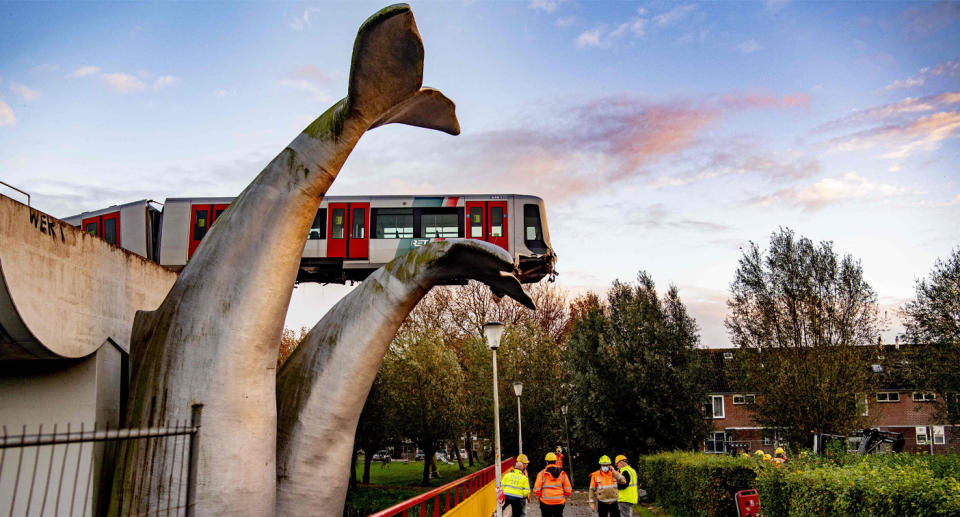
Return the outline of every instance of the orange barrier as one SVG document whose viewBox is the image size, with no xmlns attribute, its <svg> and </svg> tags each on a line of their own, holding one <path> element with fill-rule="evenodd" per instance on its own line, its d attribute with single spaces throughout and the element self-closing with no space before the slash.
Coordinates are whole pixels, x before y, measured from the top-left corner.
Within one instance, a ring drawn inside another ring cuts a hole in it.
<svg viewBox="0 0 960 517">
<path fill-rule="evenodd" d="M 441 517 L 439 515 L 458 515 L 465 516 L 490 515 L 495 509 L 495 467 L 492 465 L 486 468 L 376 513 L 368 517 L 408 517 L 412 515 Z M 501 462 L 501 471 L 505 472 L 513 466 L 515 458 L 511 457 Z"/>
</svg>

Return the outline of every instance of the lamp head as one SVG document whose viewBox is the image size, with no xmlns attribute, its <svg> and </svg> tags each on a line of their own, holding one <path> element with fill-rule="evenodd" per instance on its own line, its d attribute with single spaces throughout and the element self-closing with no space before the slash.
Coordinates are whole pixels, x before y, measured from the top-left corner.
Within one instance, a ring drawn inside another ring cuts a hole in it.
<svg viewBox="0 0 960 517">
<path fill-rule="evenodd" d="M 494 350 L 498 349 L 499 347 L 504 328 L 503 323 L 492 321 L 484 324 L 483 329 L 484 336 L 486 340 L 486 344 L 489 349 Z"/>
<path fill-rule="evenodd" d="M 517 381 L 513 383 L 513 388 L 515 393 L 517 397 L 521 396 L 523 386 L 521 382 Z"/>
</svg>

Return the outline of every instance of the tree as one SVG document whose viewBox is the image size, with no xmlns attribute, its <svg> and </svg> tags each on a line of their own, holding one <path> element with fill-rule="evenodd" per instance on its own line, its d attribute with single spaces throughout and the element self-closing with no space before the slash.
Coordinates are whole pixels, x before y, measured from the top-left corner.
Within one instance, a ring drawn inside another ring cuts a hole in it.
<svg viewBox="0 0 960 517">
<path fill-rule="evenodd" d="M 288 328 L 284 328 L 282 332 L 277 363 L 277 370 L 281 367 L 290 355 L 299 345 L 310 330 L 306 327 L 301 327 L 298 332 Z"/>
<path fill-rule="evenodd" d="M 623 453 L 630 457 L 662 450 L 690 447 L 702 439 L 707 431 L 701 409 L 705 391 L 704 369 L 696 349 L 699 343 L 698 328 L 679 297 L 678 290 L 673 285 L 661 299 L 652 279 L 646 272 L 640 272 L 636 286 L 615 281 L 604 303 L 594 294 L 576 300 L 571 310 L 576 316 L 567 346 L 566 355 L 572 383 L 571 432 L 589 465 L 594 465 L 598 456 Z"/>
<path fill-rule="evenodd" d="M 915 368 L 909 368 L 910 377 L 917 387 L 938 392 L 947 403 L 938 403 L 938 417 L 951 423 L 960 422 L 960 401 L 956 398 L 960 390 L 960 379 L 955 370 L 960 361 L 960 248 L 956 248 L 947 261 L 937 260 L 928 280 L 917 280 L 915 298 L 907 303 L 901 311 L 906 330 L 905 337 L 909 345 L 906 350 L 909 358 L 905 364 Z"/>
<path fill-rule="evenodd" d="M 864 426 L 862 406 L 866 394 L 874 389 L 876 377 L 870 368 L 870 360 L 878 354 L 872 343 L 878 338 L 881 324 L 876 295 L 864 279 L 861 264 L 850 255 L 839 257 L 828 240 L 816 245 L 808 238 L 795 236 L 792 230 L 782 228 L 771 236 L 769 251 L 762 252 L 753 241 L 744 252 L 731 285 L 730 312 L 725 322 L 733 343 L 740 348 L 741 383 L 744 389 L 759 393 L 755 403 L 755 420 L 763 426 L 775 428 L 791 443 L 800 444 L 810 432 L 843 432 Z"/>
</svg>

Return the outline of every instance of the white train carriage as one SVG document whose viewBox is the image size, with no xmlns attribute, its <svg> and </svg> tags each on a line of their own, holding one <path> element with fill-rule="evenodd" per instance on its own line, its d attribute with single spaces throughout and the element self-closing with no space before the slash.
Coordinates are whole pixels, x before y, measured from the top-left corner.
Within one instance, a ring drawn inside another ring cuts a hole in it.
<svg viewBox="0 0 960 517">
<path fill-rule="evenodd" d="M 157 261 L 156 249 L 157 245 L 156 237 L 159 231 L 161 216 L 161 212 L 152 205 L 153 201 L 145 199 L 94 211 L 86 212 L 63 219 L 67 223 L 80 228 L 85 232 L 102 238 L 106 241 L 129 250 L 153 261 Z"/>
<path fill-rule="evenodd" d="M 502 195 L 416 196 L 329 196 L 324 198 L 310 229 L 304 248 L 298 276 L 300 282 L 340 283 L 362 280 L 376 269 L 413 248 L 435 240 L 452 239 L 480 239 L 500 246 L 512 254 L 522 282 L 529 283 L 554 275 L 555 254 L 551 248 L 543 201 L 535 196 L 508 194 Z M 178 271 L 186 264 L 209 229 L 234 199 L 229 197 L 209 198 L 167 198 L 161 215 L 145 200 L 64 219 L 74 225 L 80 225 L 103 238 Z M 127 236 L 127 226 L 143 226 L 143 221 L 154 221 L 151 232 Z M 133 207 L 147 208 L 142 213 Z"/>
</svg>

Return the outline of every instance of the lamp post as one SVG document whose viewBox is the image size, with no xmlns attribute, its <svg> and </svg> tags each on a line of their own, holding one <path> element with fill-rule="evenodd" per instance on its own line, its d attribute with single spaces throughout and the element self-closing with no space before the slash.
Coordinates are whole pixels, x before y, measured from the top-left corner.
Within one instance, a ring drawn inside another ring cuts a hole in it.
<svg viewBox="0 0 960 517">
<path fill-rule="evenodd" d="M 486 322 L 483 327 L 483 331 L 487 347 L 491 349 L 492 353 L 493 387 L 494 414 L 495 452 L 496 504 L 496 517 L 503 517 L 502 508 L 499 499 L 499 495 L 502 489 L 501 478 L 501 456 L 500 441 L 499 418 L 499 405 L 497 371 L 497 351 L 503 331 L 503 325 L 499 322 Z"/>
<path fill-rule="evenodd" d="M 565 433 L 566 437 L 567 449 L 568 462 L 570 466 L 571 480 L 571 487 L 573 487 L 574 481 L 574 474 L 572 462 L 572 453 L 570 447 L 569 435 L 566 416 L 568 411 L 568 406 L 569 405 L 565 404 L 561 407 L 561 411 L 563 415 Z"/>
<path fill-rule="evenodd" d="M 517 397 L 518 415 L 518 455 L 523 453 L 522 450 L 522 433 L 521 414 L 520 399 L 522 391 L 523 386 L 521 382 L 517 381 L 513 383 L 514 391 Z"/>
</svg>

